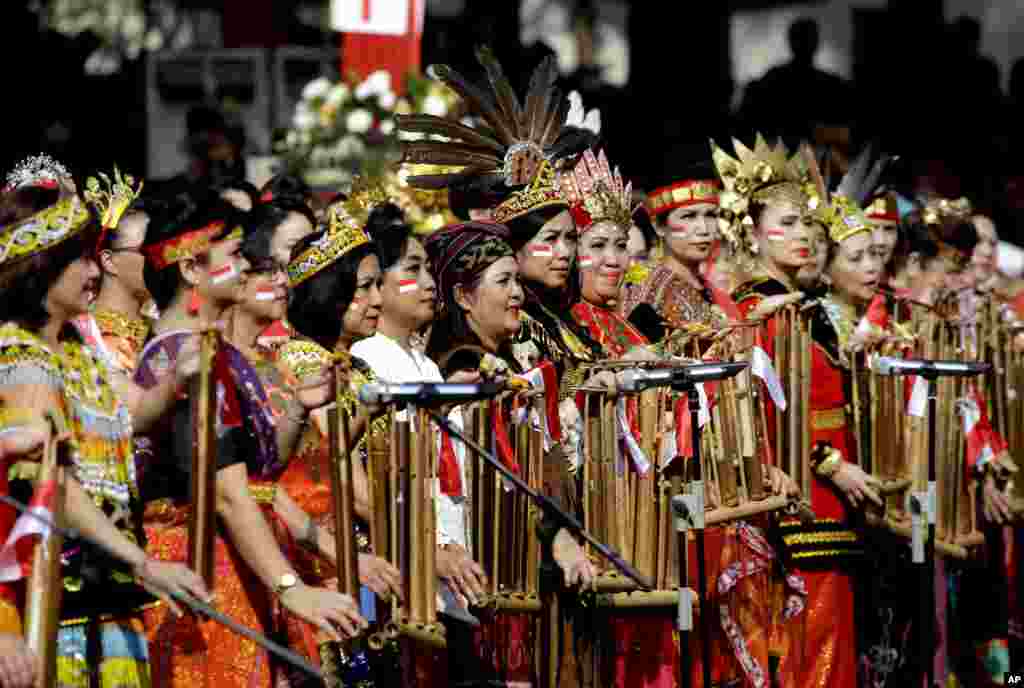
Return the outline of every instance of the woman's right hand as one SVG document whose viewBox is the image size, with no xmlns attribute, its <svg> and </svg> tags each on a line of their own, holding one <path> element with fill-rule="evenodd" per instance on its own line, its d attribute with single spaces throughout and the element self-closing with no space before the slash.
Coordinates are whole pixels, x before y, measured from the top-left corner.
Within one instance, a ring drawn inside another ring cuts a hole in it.
<svg viewBox="0 0 1024 688">
<path fill-rule="evenodd" d="M 370 624 L 361 616 L 357 603 L 350 596 L 322 588 L 311 587 L 301 583 L 284 591 L 280 597 L 282 604 L 291 612 L 319 628 L 333 640 L 340 641 L 344 639 L 338 632 L 339 628 L 349 638 L 356 636 Z"/>
<path fill-rule="evenodd" d="M 436 558 L 437 575 L 449 582 L 456 594 L 461 596 L 472 605 L 478 605 L 480 600 L 485 593 L 486 577 L 481 566 L 472 559 L 467 550 L 456 544 L 449 544 L 437 549 Z"/>
<path fill-rule="evenodd" d="M 398 569 L 384 559 L 369 553 L 358 553 L 358 576 L 360 582 L 384 600 L 389 600 L 393 594 L 397 599 L 402 600 L 401 575 Z"/>
<path fill-rule="evenodd" d="M 33 688 L 35 684 L 35 656 L 28 648 L 20 635 L 12 633 L 0 633 L 0 688 Z"/>
<path fill-rule="evenodd" d="M 854 507 L 859 507 L 864 500 L 868 499 L 881 508 L 885 505 L 876 490 L 881 485 L 878 480 L 864 472 L 858 465 L 843 461 L 838 469 L 831 477 L 832 482 L 836 485 Z"/>
<path fill-rule="evenodd" d="M 999 487 L 995 477 L 991 471 L 987 471 L 983 478 L 982 491 L 983 511 L 985 519 L 990 523 L 1000 525 L 1010 522 L 1012 518 L 1012 511 L 1007 496 Z"/>
</svg>

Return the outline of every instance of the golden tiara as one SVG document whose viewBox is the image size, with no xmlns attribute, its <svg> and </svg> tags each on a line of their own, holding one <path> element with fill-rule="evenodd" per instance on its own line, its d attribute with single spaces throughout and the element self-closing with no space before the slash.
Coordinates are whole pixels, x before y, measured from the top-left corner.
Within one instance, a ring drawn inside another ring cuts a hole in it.
<svg viewBox="0 0 1024 688">
<path fill-rule="evenodd" d="M 0 229 L 0 266 L 7 265 L 43 252 L 78 234 L 88 226 L 91 216 L 87 208 L 76 195 L 68 195 L 54 204 L 21 221 Z"/>
<path fill-rule="evenodd" d="M 328 226 L 321 237 L 315 241 L 293 260 L 289 264 L 287 269 L 290 286 L 295 287 L 314 276 L 358 246 L 369 243 L 370 239 L 364 228 L 371 212 L 377 206 L 391 201 L 386 191 L 379 183 L 357 178 L 347 199 L 331 207 L 328 217 Z"/>
</svg>

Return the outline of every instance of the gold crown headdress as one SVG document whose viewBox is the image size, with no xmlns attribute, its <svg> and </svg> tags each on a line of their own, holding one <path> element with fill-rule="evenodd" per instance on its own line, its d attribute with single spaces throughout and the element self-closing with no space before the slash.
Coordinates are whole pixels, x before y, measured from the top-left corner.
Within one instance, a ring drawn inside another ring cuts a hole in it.
<svg viewBox="0 0 1024 688">
<path fill-rule="evenodd" d="M 472 182 L 493 188 L 502 184 L 515 190 L 494 209 L 494 221 L 504 222 L 542 207 L 566 203 L 561 195 L 555 172 L 565 155 L 575 151 L 579 143 L 594 137 L 590 131 L 566 126 L 570 103 L 554 85 L 558 75 L 554 57 L 544 59 L 533 73 L 524 102 L 520 103 L 500 65 L 488 48 L 479 48 L 476 57 L 487 72 L 491 94 L 465 80 L 458 72 L 443 64 L 428 68 L 428 75 L 446 84 L 462 98 L 471 116 L 481 119 L 484 124 L 476 128 L 432 115 L 397 116 L 399 132 L 420 137 L 416 140 L 403 140 L 403 163 L 440 165 L 461 168 L 456 172 L 411 176 L 407 179 L 411 186 L 426 189 L 454 188 Z M 427 139 L 426 136 L 443 137 L 444 140 Z"/>
<path fill-rule="evenodd" d="M 610 221 L 621 227 L 629 228 L 632 223 L 632 184 L 624 182 L 617 167 L 613 172 L 603 150 L 596 155 L 588 149 L 574 168 L 559 175 L 563 193 L 570 206 L 576 226 L 582 232 L 602 221 Z"/>
<path fill-rule="evenodd" d="M 969 220 L 973 211 L 969 199 L 963 197 L 956 199 L 949 199 L 938 196 L 932 196 L 927 199 L 921 214 L 923 222 L 927 225 L 942 225 Z"/>
<path fill-rule="evenodd" d="M 809 209 L 807 189 L 808 174 L 799 153 L 791 155 L 782 141 L 771 147 L 759 133 L 752 150 L 734 138 L 733 145 L 736 157 L 731 156 L 711 140 L 712 159 L 725 191 L 719 196 L 719 205 L 723 212 L 719 227 L 733 246 L 740 246 L 745 238 L 744 233 L 755 224 L 749 212 L 751 203 L 778 199 L 788 201 L 802 209 Z"/>
<path fill-rule="evenodd" d="M 56 203 L 19 222 L 0 228 L 0 266 L 5 266 L 49 250 L 84 230 L 89 224 L 91 216 L 86 206 L 76 194 L 67 194 Z"/>
<path fill-rule="evenodd" d="M 317 274 L 355 248 L 371 241 L 364 228 L 372 210 L 379 205 L 391 201 L 383 185 L 357 178 L 347 199 L 332 206 L 328 215 L 328 225 L 322 236 L 289 263 L 287 269 L 290 286 L 295 287 Z"/>
<path fill-rule="evenodd" d="M 3 190 L 8 192 L 28 187 L 38 187 L 56 189 L 63 185 L 69 184 L 73 186 L 70 173 L 64 165 L 45 153 L 26 158 L 22 161 L 7 175 Z"/>
<path fill-rule="evenodd" d="M 122 175 L 115 165 L 112 178 L 106 174 L 101 172 L 95 177 L 91 177 L 87 179 L 84 195 L 85 200 L 93 205 L 100 217 L 103 228 L 108 230 L 117 227 L 123 215 L 141 192 L 143 185 L 141 181 L 136 185 L 135 179 L 129 175 Z"/>
<path fill-rule="evenodd" d="M 829 193 L 827 183 L 821 173 L 814 151 L 807 143 L 800 147 L 810 179 L 809 190 L 812 219 L 824 225 L 832 242 L 839 243 L 861 232 L 869 232 L 873 229 L 869 216 L 863 209 L 872 195 L 885 168 L 896 157 L 884 154 L 875 159 L 873 145 L 866 146 L 853 162 L 833 193 Z"/>
</svg>

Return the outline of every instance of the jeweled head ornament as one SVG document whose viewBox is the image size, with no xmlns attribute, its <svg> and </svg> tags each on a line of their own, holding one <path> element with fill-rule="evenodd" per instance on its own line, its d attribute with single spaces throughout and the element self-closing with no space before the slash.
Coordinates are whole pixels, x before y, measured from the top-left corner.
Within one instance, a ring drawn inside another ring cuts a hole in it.
<svg viewBox="0 0 1024 688">
<path fill-rule="evenodd" d="M 897 200 L 894 194 L 890 192 L 886 192 L 876 196 L 868 205 L 866 209 L 866 213 L 870 221 L 900 222 L 899 208 Z"/>
<path fill-rule="evenodd" d="M 719 204 L 722 211 L 720 218 L 720 229 L 733 246 L 743 245 L 748 239 L 746 234 L 755 224 L 750 212 L 751 203 L 781 200 L 790 202 L 804 210 L 810 210 L 807 189 L 808 175 L 800 153 L 791 156 L 783 142 L 779 141 L 775 146 L 770 146 L 758 133 L 753 150 L 733 138 L 734 158 L 711 141 L 713 163 L 724 187 L 724 192 L 720 195 Z"/>
<path fill-rule="evenodd" d="M 390 202 L 387 191 L 378 183 L 357 178 L 347 199 L 332 206 L 328 216 L 328 225 L 322 236 L 316 240 L 290 262 L 287 269 L 290 286 L 294 288 L 326 268 L 357 247 L 370 242 L 365 226 L 372 211 L 376 206 Z"/>
<path fill-rule="evenodd" d="M 417 140 L 403 140 L 403 163 L 451 166 L 459 171 L 410 176 L 407 182 L 413 187 L 425 189 L 459 188 L 471 186 L 492 189 L 502 187 L 504 199 L 494 207 L 494 220 L 505 222 L 540 208 L 567 203 L 561 196 L 556 173 L 568 160 L 594 140 L 595 136 L 589 129 L 565 126 L 571 104 L 554 85 L 558 74 L 553 56 L 543 60 L 532 75 L 525 101 L 520 103 L 501 67 L 488 48 L 479 48 L 476 56 L 488 75 L 490 93 L 470 83 L 447 65 L 433 65 L 427 73 L 446 84 L 462 98 L 470 116 L 482 120 L 482 125 L 475 128 L 455 121 L 430 115 L 397 116 L 398 131 Z M 427 136 L 442 137 L 446 140 L 428 139 Z"/>
<path fill-rule="evenodd" d="M 628 230 L 632 223 L 632 184 L 624 182 L 618 169 L 612 170 L 603 150 L 597 155 L 588 149 L 574 168 L 560 175 L 562 191 L 569 204 L 577 229 L 582 233 L 603 221 L 609 221 Z"/>
<path fill-rule="evenodd" d="M 717 179 L 688 179 L 675 182 L 669 185 L 655 189 L 648 196 L 646 204 L 647 209 L 652 218 L 679 208 L 702 203 L 718 205 L 722 188 L 722 184 Z"/>
<path fill-rule="evenodd" d="M 143 185 L 141 181 L 137 183 L 131 175 L 122 175 L 115 165 L 113 177 L 101 172 L 95 177 L 89 177 L 86 182 L 84 197 L 95 209 L 100 217 L 102 227 L 107 230 L 116 228 L 124 214 L 141 192 Z"/>
<path fill-rule="evenodd" d="M 838 244 L 860 233 L 872 231 L 872 226 L 857 199 L 866 197 L 867 193 L 858 185 L 864 182 L 859 169 L 860 159 L 854 163 L 841 181 L 835 194 L 829 192 L 828 185 L 821 172 L 814 150 L 807 144 L 802 144 L 800 153 L 803 158 L 809 181 L 807 191 L 809 199 L 810 219 L 822 225 L 826 230 L 831 241 Z M 858 194 L 854 198 L 849 194 Z"/>
<path fill-rule="evenodd" d="M 0 229 L 0 268 L 49 250 L 85 230 L 89 225 L 92 217 L 83 201 L 76 194 L 67 194 L 55 204 L 41 210 L 29 217 Z"/>
<path fill-rule="evenodd" d="M 53 189 L 59 188 L 63 184 L 71 184 L 71 175 L 65 166 L 47 154 L 42 153 L 27 158 L 19 163 L 7 176 L 3 190 L 7 192 L 30 187 Z"/>
</svg>

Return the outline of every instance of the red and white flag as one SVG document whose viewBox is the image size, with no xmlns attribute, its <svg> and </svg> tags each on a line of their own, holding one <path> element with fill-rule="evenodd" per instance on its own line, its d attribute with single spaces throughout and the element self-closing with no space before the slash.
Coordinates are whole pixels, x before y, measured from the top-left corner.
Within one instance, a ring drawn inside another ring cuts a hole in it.
<svg viewBox="0 0 1024 688">
<path fill-rule="evenodd" d="M 968 396 L 958 402 L 958 407 L 962 417 L 966 444 L 966 459 L 968 469 L 974 469 L 983 465 L 1007 449 L 1007 443 L 992 426 L 987 413 L 987 405 L 976 385 L 972 380 L 969 387 Z"/>
<path fill-rule="evenodd" d="M 556 371 L 553 363 L 545 361 L 538 366 L 527 371 L 518 377 L 530 383 L 533 389 L 543 391 L 545 400 L 545 418 L 542 423 L 547 441 L 551 444 L 555 444 L 561 441 L 561 428 L 559 412 L 559 390 Z"/>
<path fill-rule="evenodd" d="M 54 479 L 37 484 L 27 513 L 23 513 L 17 520 L 0 552 L 0 582 L 9 582 L 16 581 L 28 575 L 35 543 L 38 536 L 44 543 L 52 530 L 50 524 L 53 519 L 53 507 L 57 492 L 57 484 Z"/>
<path fill-rule="evenodd" d="M 861 319 L 856 327 L 855 334 L 864 337 L 876 333 L 884 331 L 889 325 L 889 317 L 886 306 L 885 297 L 881 294 L 876 294 L 871 301 L 866 313 Z"/>
<path fill-rule="evenodd" d="M 751 353 L 750 370 L 752 374 L 763 381 L 776 407 L 781 411 L 785 411 L 787 407 L 787 402 L 784 391 L 777 373 L 774 368 L 771 357 L 767 353 L 764 348 L 760 329 L 758 329 Z"/>
</svg>

